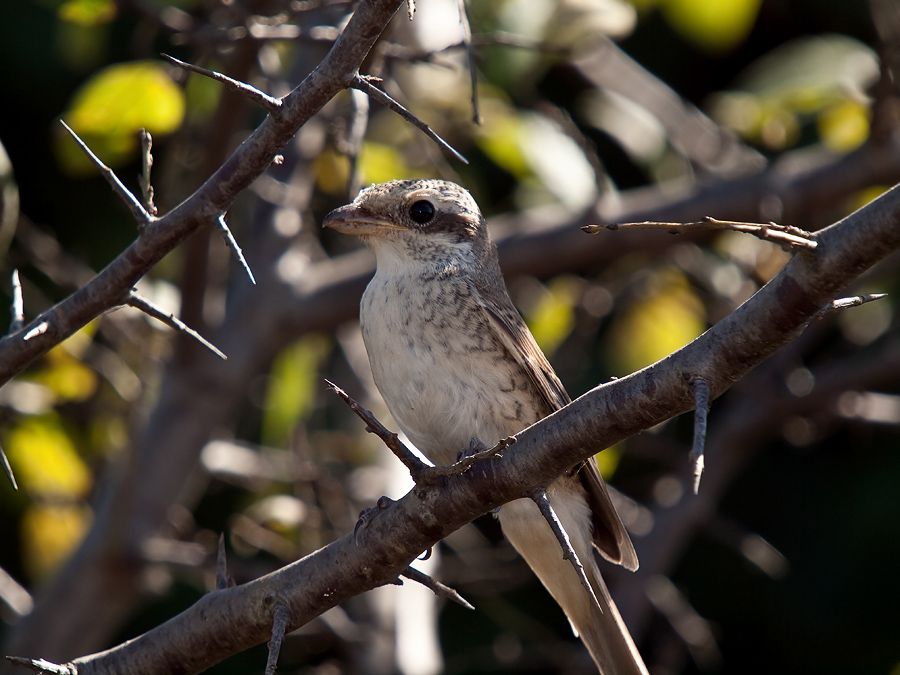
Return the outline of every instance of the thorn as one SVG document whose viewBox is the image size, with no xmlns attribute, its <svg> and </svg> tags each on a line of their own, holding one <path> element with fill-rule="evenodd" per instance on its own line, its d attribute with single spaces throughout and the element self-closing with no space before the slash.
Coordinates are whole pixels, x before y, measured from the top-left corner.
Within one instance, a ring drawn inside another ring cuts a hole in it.
<svg viewBox="0 0 900 675">
<path fill-rule="evenodd" d="M 12 303 L 11 306 L 11 320 L 9 330 L 11 334 L 21 329 L 24 324 L 24 304 L 22 287 L 18 270 L 14 269 L 11 276 Z"/>
<path fill-rule="evenodd" d="M 225 220 L 224 215 L 220 215 L 217 219 L 216 223 L 219 229 L 222 233 L 226 243 L 236 257 L 239 263 L 244 269 L 252 284 L 256 286 L 256 280 L 245 258 L 241 249 L 230 230 Z"/>
<path fill-rule="evenodd" d="M 139 183 L 143 198 L 143 204 L 146 211 L 156 217 L 158 212 L 157 208 L 154 204 L 154 191 L 151 181 L 151 172 L 153 164 L 152 147 L 152 137 L 149 131 L 142 128 L 139 133 L 142 151 L 142 170 L 139 176 Z"/>
<path fill-rule="evenodd" d="M 213 79 L 238 92 L 265 109 L 274 117 L 282 110 L 282 100 L 267 94 L 252 85 L 236 80 L 221 73 L 182 61 L 168 54 L 162 53 L 162 57 L 178 67 Z"/>
<path fill-rule="evenodd" d="M 818 316 L 820 317 L 830 312 L 858 306 L 882 299 L 887 297 L 888 293 L 873 293 L 836 299 L 824 307 Z"/>
<path fill-rule="evenodd" d="M 382 105 L 387 107 L 421 130 L 447 152 L 465 164 L 469 164 L 468 160 L 459 152 L 448 143 L 427 124 L 417 117 L 401 104 L 384 91 L 373 85 L 370 80 L 363 76 L 356 74 L 350 84 L 350 87 L 362 91 Z"/>
<path fill-rule="evenodd" d="M 13 656 L 6 656 L 5 658 L 12 663 L 28 668 L 35 672 L 42 673 L 48 673 L 54 675 L 77 675 L 77 669 L 70 664 L 57 664 L 41 659 L 36 659 Z"/>
<path fill-rule="evenodd" d="M 102 162 L 99 158 L 64 120 L 60 119 L 60 123 L 76 142 L 94 164 L 115 192 L 130 210 L 140 229 L 152 221 L 152 217 L 130 191 L 124 185 L 110 168 Z"/>
<path fill-rule="evenodd" d="M 224 533 L 220 533 L 218 540 L 217 556 L 216 561 L 216 589 L 219 590 L 226 588 L 232 585 L 227 569 L 227 560 Z"/>
<path fill-rule="evenodd" d="M 708 381 L 701 377 L 697 377 L 692 380 L 695 404 L 694 429 L 693 441 L 690 456 L 692 463 L 692 483 L 694 494 L 698 494 L 701 479 L 705 464 L 704 455 L 709 407 L 709 398 L 710 394 Z"/>
<path fill-rule="evenodd" d="M 529 495 L 532 500 L 538 507 L 542 515 L 550 527 L 560 545 L 563 552 L 563 559 L 570 561 L 582 585 L 586 590 L 596 606 L 602 610 L 594 591 L 588 579 L 583 566 L 572 546 L 570 538 L 558 518 L 550 502 L 544 489 L 538 488 Z"/>
<path fill-rule="evenodd" d="M 132 290 L 124 303 L 135 308 L 171 327 L 175 330 L 191 337 L 214 354 L 224 360 L 228 358 L 223 352 L 193 329 L 172 314 L 165 311 L 138 294 L 136 291 Z"/>
<path fill-rule="evenodd" d="M 45 321 L 42 321 L 34 327 L 27 332 L 23 337 L 23 341 L 28 341 L 32 339 L 41 335 L 45 334 L 49 328 L 49 323 Z"/>
<path fill-rule="evenodd" d="M 290 613 L 287 604 L 282 601 L 278 601 L 275 607 L 273 615 L 271 639 L 268 644 L 268 654 L 265 675 L 274 675 L 277 668 L 277 663 L 284 636 L 286 632 L 288 623 L 290 619 Z"/>
<path fill-rule="evenodd" d="M 0 447 L 0 462 L 3 466 L 6 474 L 14 490 L 18 492 L 18 486 L 11 466 L 9 462 L 6 454 L 2 447 Z"/>
<path fill-rule="evenodd" d="M 476 609 L 454 589 L 439 582 L 428 575 L 410 566 L 400 573 L 403 577 L 420 584 L 430 589 L 439 597 L 448 599 L 470 610 Z"/>
</svg>

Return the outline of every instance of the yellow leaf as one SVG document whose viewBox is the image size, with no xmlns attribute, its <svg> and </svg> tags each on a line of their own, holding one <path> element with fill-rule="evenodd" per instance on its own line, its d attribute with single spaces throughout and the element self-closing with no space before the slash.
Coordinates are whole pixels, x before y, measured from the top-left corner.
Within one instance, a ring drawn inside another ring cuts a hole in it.
<svg viewBox="0 0 900 675">
<path fill-rule="evenodd" d="M 26 510 L 21 522 L 24 563 L 33 578 L 45 577 L 62 563 L 82 539 L 91 521 L 91 510 L 85 506 L 74 504 L 35 504 Z"/>
<path fill-rule="evenodd" d="M 296 424 L 310 412 L 314 401 L 316 391 L 320 386 L 318 371 L 319 365 L 328 353 L 330 344 L 327 338 L 321 335 L 311 335 L 304 338 L 282 352 L 274 361 L 270 373 L 262 424 L 262 437 L 265 444 L 275 446 L 283 446 L 288 444 Z"/>
<path fill-rule="evenodd" d="M 612 358 L 621 372 L 632 372 L 657 361 L 683 346 L 701 334 L 705 328 L 703 305 L 691 289 L 687 281 L 679 271 L 669 269 L 657 272 L 652 280 L 651 289 L 647 296 L 627 309 L 614 325 L 610 337 Z"/>
<path fill-rule="evenodd" d="M 24 419 L 8 433 L 5 444 L 8 457 L 19 483 L 28 494 L 45 497 L 68 498 L 79 498 L 87 494 L 92 482 L 90 472 L 76 451 L 74 444 L 55 417 L 44 416 Z"/>
<path fill-rule="evenodd" d="M 869 112 L 866 106 L 856 100 L 845 100 L 836 103 L 823 110 L 817 119 L 818 129 L 823 142 L 827 147 L 837 152 L 845 153 L 857 148 L 865 142 L 869 134 Z"/>
<path fill-rule="evenodd" d="M 616 444 L 599 453 L 594 456 L 601 474 L 605 480 L 610 480 L 618 467 L 622 455 L 622 451 L 620 445 Z"/>
<path fill-rule="evenodd" d="M 317 156 L 313 164 L 313 169 L 317 186 L 322 191 L 331 194 L 343 194 L 347 186 L 350 168 L 349 159 L 345 156 L 331 149 L 327 149 Z"/>
<path fill-rule="evenodd" d="M 762 0 L 661 0 L 660 4 L 666 18 L 673 28 L 699 47 L 715 52 L 725 51 L 733 48 L 742 42 L 753 28 Z"/>
<path fill-rule="evenodd" d="M 374 183 L 379 183 L 402 177 L 413 177 L 422 176 L 421 172 L 413 170 L 405 161 L 403 157 L 396 148 L 385 144 L 366 142 L 362 147 L 359 159 L 360 175 L 363 185 Z"/>
<path fill-rule="evenodd" d="M 535 304 L 526 313 L 527 323 L 538 344 L 547 355 L 552 354 L 571 332 L 575 322 L 574 307 L 578 291 L 578 283 L 573 278 L 559 277 L 554 279 L 546 286 Z"/>
<path fill-rule="evenodd" d="M 139 128 L 145 128 L 155 135 L 167 134 L 177 129 L 183 119 L 185 107 L 182 91 L 170 78 L 160 64 L 148 61 L 111 65 L 95 75 L 77 91 L 63 118 L 92 148 L 108 164 L 115 166 L 126 161 L 137 146 L 136 138 Z M 65 169 L 75 172 L 86 170 L 91 165 L 71 139 L 58 132 L 56 148 L 58 156 Z"/>
</svg>

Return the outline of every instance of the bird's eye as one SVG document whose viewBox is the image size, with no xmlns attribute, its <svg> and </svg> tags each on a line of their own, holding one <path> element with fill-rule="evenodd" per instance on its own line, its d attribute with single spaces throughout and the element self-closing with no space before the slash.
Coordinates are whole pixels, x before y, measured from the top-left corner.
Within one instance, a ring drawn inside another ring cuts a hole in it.
<svg viewBox="0 0 900 675">
<path fill-rule="evenodd" d="M 424 224 L 432 220 L 435 214 L 435 208 L 432 203 L 426 200 L 419 200 L 411 205 L 409 211 L 410 218 L 415 222 L 419 224 Z"/>
</svg>

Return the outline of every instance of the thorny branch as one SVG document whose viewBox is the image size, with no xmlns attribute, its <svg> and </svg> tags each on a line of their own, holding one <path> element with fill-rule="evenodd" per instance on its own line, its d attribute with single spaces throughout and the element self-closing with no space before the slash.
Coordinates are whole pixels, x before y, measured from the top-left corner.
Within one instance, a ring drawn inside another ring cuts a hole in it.
<svg viewBox="0 0 900 675">
<path fill-rule="evenodd" d="M 292 92 L 282 99 L 278 116 L 270 114 L 199 189 L 173 210 L 158 218 L 151 216 L 110 170 L 70 131 L 138 221 L 140 236 L 87 284 L 45 312 L 28 326 L 0 339 L 0 384 L 4 383 L 29 363 L 94 318 L 117 304 L 147 271 L 190 234 L 226 212 L 237 195 L 268 168 L 282 147 L 304 123 L 338 93 L 350 85 L 364 59 L 403 0 L 370 0 L 359 5 L 347 25 L 321 63 Z"/>
<path fill-rule="evenodd" d="M 692 408 L 695 404 L 688 373 L 702 373 L 713 399 L 790 340 L 843 288 L 861 272 L 900 247 L 900 190 L 898 186 L 843 220 L 817 233 L 821 246 L 808 255 L 794 256 L 781 272 L 749 300 L 688 345 L 654 365 L 591 390 L 562 409 L 517 435 L 516 451 L 447 478 L 440 490 L 413 490 L 397 502 L 388 503 L 378 518 L 372 520 L 362 547 L 349 534 L 301 560 L 250 584 L 206 594 L 196 605 L 144 635 L 112 649 L 75 660 L 80 675 L 116 670 L 116 664 L 130 664 L 147 672 L 165 672 L 158 667 L 175 657 L 187 672 L 199 671 L 227 656 L 271 637 L 271 609 L 265 598 L 282 597 L 290 605 L 291 627 L 298 627 L 329 608 L 365 590 L 392 582 L 419 553 L 472 519 L 547 482 L 601 447 L 608 447 L 630 435 Z M 234 637 L 226 643 L 218 638 L 226 632 Z"/>
</svg>

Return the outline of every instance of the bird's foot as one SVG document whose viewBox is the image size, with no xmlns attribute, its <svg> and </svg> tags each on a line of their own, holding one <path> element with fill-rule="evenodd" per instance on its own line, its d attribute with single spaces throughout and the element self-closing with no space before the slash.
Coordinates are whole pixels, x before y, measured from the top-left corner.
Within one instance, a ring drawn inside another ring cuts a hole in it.
<svg viewBox="0 0 900 675">
<path fill-rule="evenodd" d="M 382 496 L 377 501 L 375 506 L 365 509 L 361 512 L 354 528 L 354 542 L 359 544 L 359 536 L 368 526 L 374 518 L 395 502 L 386 496 Z"/>
<path fill-rule="evenodd" d="M 446 466 L 429 466 L 422 469 L 415 478 L 416 485 L 427 485 L 435 483 L 442 478 L 461 475 L 479 461 L 496 457 L 502 457 L 502 452 L 516 441 L 515 437 L 510 436 L 501 440 L 491 448 L 487 448 L 478 438 L 474 437 L 470 440 L 469 446 L 459 452 L 456 463 Z"/>
</svg>

